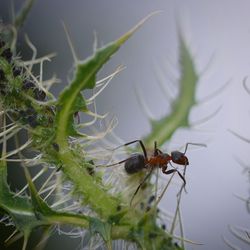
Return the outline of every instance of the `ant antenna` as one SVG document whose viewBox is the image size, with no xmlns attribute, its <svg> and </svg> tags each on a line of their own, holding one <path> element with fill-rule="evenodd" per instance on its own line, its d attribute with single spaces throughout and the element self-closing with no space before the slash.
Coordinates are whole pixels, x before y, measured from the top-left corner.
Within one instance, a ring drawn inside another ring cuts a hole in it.
<svg viewBox="0 0 250 250">
<path fill-rule="evenodd" d="M 189 145 L 193 145 L 203 147 L 207 147 L 207 145 L 206 144 L 198 143 L 193 143 L 190 142 L 186 143 L 185 149 L 183 154 L 185 155 L 188 147 Z"/>
</svg>

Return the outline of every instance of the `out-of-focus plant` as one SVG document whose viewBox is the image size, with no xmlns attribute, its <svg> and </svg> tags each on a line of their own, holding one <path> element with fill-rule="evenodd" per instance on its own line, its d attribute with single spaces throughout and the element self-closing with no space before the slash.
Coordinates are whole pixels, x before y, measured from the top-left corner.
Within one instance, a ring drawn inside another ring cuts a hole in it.
<svg viewBox="0 0 250 250">
<path fill-rule="evenodd" d="M 230 225 L 228 226 L 229 230 L 234 237 L 250 246 L 250 228 L 245 228 L 240 226 L 236 226 Z M 243 169 L 243 173 L 247 174 L 248 176 L 249 182 L 250 180 L 250 166 L 244 163 L 242 160 L 236 159 L 239 164 Z M 229 130 L 230 132 L 244 142 L 249 144 L 250 143 L 250 139 L 247 138 L 237 132 L 233 131 L 234 130 Z M 247 211 L 250 215 L 250 196 L 246 198 L 237 195 L 237 197 L 245 203 Z M 238 250 L 240 249 L 237 245 L 228 240 L 227 238 L 223 236 L 224 241 L 229 247 L 233 249 Z M 248 86 L 247 85 L 247 78 L 248 80 L 247 76 L 243 81 L 243 86 L 246 92 L 246 93 L 250 95 L 250 90 Z"/>
<path fill-rule="evenodd" d="M 162 216 L 157 207 L 163 193 L 157 193 L 157 182 L 142 188 L 136 197 L 135 205 L 130 206 L 131 193 L 145 175 L 146 171 L 130 176 L 124 175 L 120 178 L 112 172 L 112 168 L 97 167 L 96 162 L 106 157 L 103 152 L 94 153 L 98 141 L 111 131 L 114 125 L 112 120 L 108 125 L 105 132 L 96 132 L 93 127 L 97 120 L 104 120 L 106 116 L 98 115 L 95 111 L 95 100 L 111 79 L 121 71 L 122 67 L 118 67 L 114 72 L 103 79 L 97 80 L 96 75 L 101 68 L 130 36 L 154 13 L 144 19 L 128 32 L 115 41 L 95 51 L 92 56 L 83 61 L 78 60 L 73 47 L 70 43 L 74 58 L 74 74 L 68 85 L 57 97 L 52 94 L 49 89 L 58 80 L 55 78 L 43 80 L 43 62 L 51 58 L 51 55 L 38 58 L 34 55 L 30 61 L 24 61 L 16 55 L 15 45 L 17 32 L 25 19 L 33 1 L 27 0 L 22 10 L 15 20 L 13 25 L 2 26 L 0 32 L 0 62 L 1 128 L 0 137 L 2 148 L 0 163 L 0 207 L 5 213 L 0 222 L 13 225 L 16 229 L 6 242 L 8 244 L 24 236 L 23 249 L 26 249 L 31 232 L 36 228 L 40 227 L 44 229 L 44 238 L 48 238 L 55 226 L 70 225 L 73 231 L 67 234 L 82 237 L 83 245 L 95 249 L 103 245 L 108 249 L 115 248 L 118 240 L 119 249 L 135 248 L 148 249 L 184 249 L 184 239 L 181 224 L 179 206 L 183 183 L 178 196 L 176 212 L 169 229 L 162 222 Z M 181 35 L 179 35 L 179 64 L 180 70 L 179 93 L 176 99 L 172 104 L 172 110 L 169 114 L 157 121 L 152 121 L 152 131 L 144 140 L 147 146 L 156 141 L 161 145 L 168 141 L 179 127 L 189 127 L 188 114 L 195 103 L 195 92 L 198 78 L 192 57 Z M 8 162 L 19 162 L 25 173 L 27 184 L 22 190 L 15 192 L 11 191 L 7 179 Z M 16 148 L 12 151 L 7 151 L 7 145 L 10 138 L 15 138 Z M 40 65 L 40 76 L 36 77 L 32 72 L 32 68 L 36 64 Z M 92 117 L 93 121 L 80 123 L 79 118 L 80 112 L 82 117 Z M 178 216 L 181 236 L 174 235 Z M 25 133 L 28 139 L 21 144 L 19 138 L 20 132 Z M 41 187 L 35 183 L 42 176 L 47 176 Z M 84 95 L 85 90 L 93 90 L 93 95 L 87 99 Z M 32 152 L 35 156 L 29 159 L 25 156 L 25 152 Z M 38 168 L 37 173 L 32 177 L 30 168 Z M 26 38 L 28 44 L 34 52 L 34 45 Z M 80 129 L 89 129 L 90 134 Z M 152 195 L 155 191 L 156 196 L 152 201 Z M 172 179 L 171 176 L 164 192 Z"/>
</svg>

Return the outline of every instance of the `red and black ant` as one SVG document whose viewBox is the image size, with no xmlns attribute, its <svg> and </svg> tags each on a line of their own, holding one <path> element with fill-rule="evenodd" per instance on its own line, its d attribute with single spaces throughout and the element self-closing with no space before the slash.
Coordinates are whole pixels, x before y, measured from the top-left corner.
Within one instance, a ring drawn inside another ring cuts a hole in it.
<svg viewBox="0 0 250 250">
<path fill-rule="evenodd" d="M 140 144 L 143 154 L 137 153 L 132 154 L 129 158 L 113 164 L 109 165 L 107 167 L 118 165 L 124 163 L 125 171 L 129 174 L 133 174 L 141 171 L 146 168 L 149 172 L 144 178 L 137 188 L 131 199 L 130 204 L 141 187 L 150 176 L 155 168 L 161 168 L 162 172 L 167 175 L 177 172 L 177 173 L 182 180 L 185 188 L 186 183 L 185 176 L 186 167 L 189 163 L 188 159 L 185 154 L 189 145 L 203 146 L 206 147 L 206 144 L 194 143 L 186 143 L 184 152 L 176 151 L 172 151 L 171 154 L 163 153 L 157 146 L 157 142 L 154 143 L 154 148 L 153 155 L 149 157 L 148 156 L 145 146 L 141 140 L 134 140 L 118 147 L 113 150 L 115 150 L 123 146 L 127 146 L 134 143 L 138 142 Z M 180 165 L 184 165 L 184 170 L 182 175 L 177 169 L 172 166 L 171 162 Z M 167 171 L 169 165 L 173 168 Z"/>
</svg>

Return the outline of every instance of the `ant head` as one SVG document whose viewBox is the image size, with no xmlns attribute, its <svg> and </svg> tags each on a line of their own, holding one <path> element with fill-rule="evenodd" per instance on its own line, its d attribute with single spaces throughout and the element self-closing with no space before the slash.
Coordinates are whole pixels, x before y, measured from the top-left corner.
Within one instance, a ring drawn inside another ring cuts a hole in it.
<svg viewBox="0 0 250 250">
<path fill-rule="evenodd" d="M 180 165 L 189 165 L 189 163 L 188 159 L 185 155 L 185 154 L 179 151 L 175 151 L 171 152 L 171 158 L 172 162 L 173 162 Z"/>
</svg>

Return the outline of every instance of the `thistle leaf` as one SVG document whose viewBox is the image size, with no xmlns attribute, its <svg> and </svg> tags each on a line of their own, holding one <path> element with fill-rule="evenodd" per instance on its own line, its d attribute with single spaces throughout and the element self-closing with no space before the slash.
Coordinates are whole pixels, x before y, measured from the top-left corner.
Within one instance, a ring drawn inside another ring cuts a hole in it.
<svg viewBox="0 0 250 250">
<path fill-rule="evenodd" d="M 26 0 L 25 3 L 24 3 L 22 8 L 17 16 L 14 21 L 14 24 L 17 29 L 21 27 L 26 19 L 28 14 L 30 11 L 34 3 L 34 0 Z"/>
<path fill-rule="evenodd" d="M 32 230 L 34 228 L 42 224 L 41 223 L 41 222 L 37 220 L 35 215 L 33 211 L 32 205 L 28 197 L 15 197 L 15 194 L 9 190 L 9 187 L 7 183 L 7 167 L 4 161 L 0 161 L 0 207 L 8 213 L 8 214 L 12 219 L 15 224 L 16 228 L 20 231 L 25 235 L 28 235 Z"/>
<path fill-rule="evenodd" d="M 73 80 L 69 86 L 60 94 L 58 101 L 58 111 L 56 116 L 57 136 L 57 140 L 59 143 L 68 138 L 68 136 L 74 135 L 74 137 L 77 133 L 73 125 L 73 113 L 80 111 L 86 111 L 87 109 L 86 104 L 81 92 L 86 89 L 94 89 L 96 82 L 96 75 L 101 68 L 120 47 L 124 42 L 130 38 L 135 31 L 150 17 L 159 12 L 154 12 L 145 18 L 141 21 L 129 31 L 118 39 L 102 48 L 98 49 L 92 56 L 88 58 L 84 61 L 76 66 L 75 76 Z"/>
<path fill-rule="evenodd" d="M 198 81 L 198 74 L 197 74 L 192 56 L 183 38 L 180 33 L 179 38 L 179 60 L 180 68 L 179 93 L 174 103 L 173 102 L 171 113 L 164 117 L 159 120 L 155 120 L 151 121 L 151 125 L 152 129 L 151 133 L 144 139 L 146 145 L 153 145 L 156 140 L 159 146 L 163 144 L 170 139 L 177 129 L 183 127 L 189 127 L 190 125 L 188 119 L 188 117 L 192 107 L 196 104 L 195 97 L 196 86 Z"/>
</svg>

